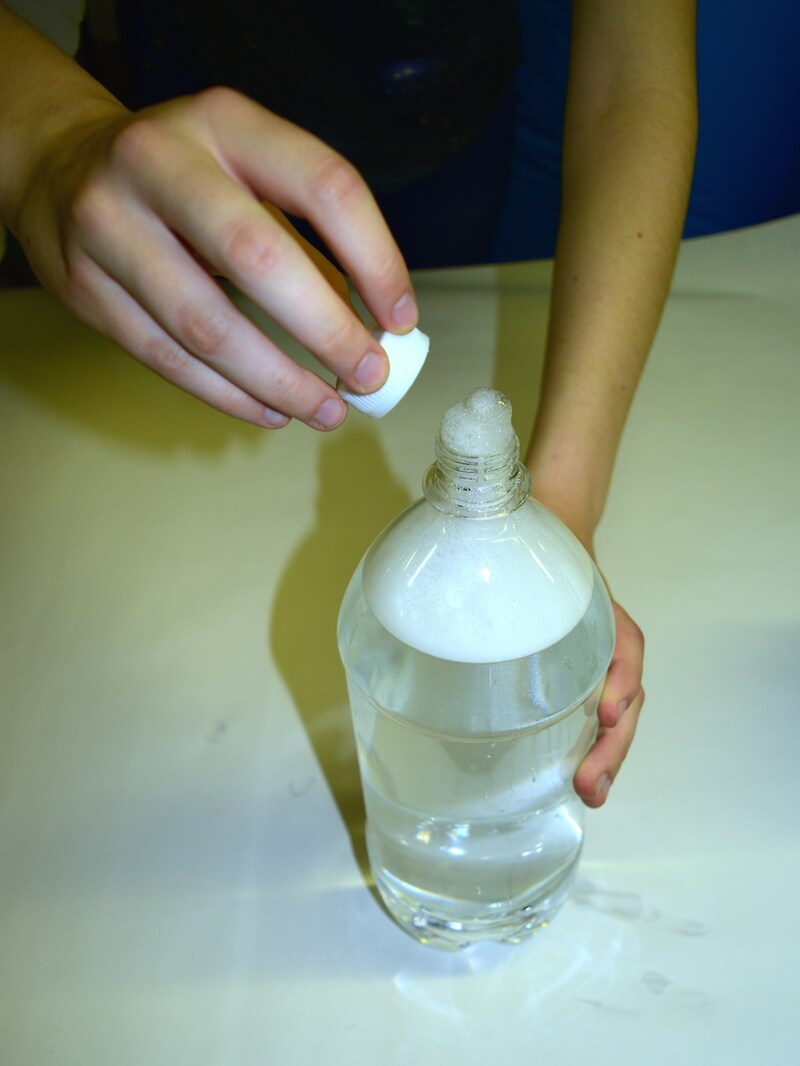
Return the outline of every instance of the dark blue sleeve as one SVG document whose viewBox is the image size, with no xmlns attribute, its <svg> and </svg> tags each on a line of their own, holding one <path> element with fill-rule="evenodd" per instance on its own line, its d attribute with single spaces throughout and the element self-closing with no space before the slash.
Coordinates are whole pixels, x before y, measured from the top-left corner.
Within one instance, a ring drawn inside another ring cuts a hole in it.
<svg viewBox="0 0 800 1066">
<path fill-rule="evenodd" d="M 699 131 L 698 150 L 685 235 L 689 237 L 743 227 L 800 211 L 800 4 L 795 0 L 698 0 L 698 67 Z"/>
<path fill-rule="evenodd" d="M 699 0 L 697 27 L 699 126 L 698 149 L 685 231 L 687 237 L 729 230 L 800 212 L 800 2 L 796 0 Z M 562 0 L 519 0 L 523 40 L 523 62 L 517 76 L 514 146 L 505 205 L 494 237 L 493 256 L 497 261 L 546 257 L 553 255 L 560 207 L 561 143 L 568 64 L 570 5 Z"/>
</svg>

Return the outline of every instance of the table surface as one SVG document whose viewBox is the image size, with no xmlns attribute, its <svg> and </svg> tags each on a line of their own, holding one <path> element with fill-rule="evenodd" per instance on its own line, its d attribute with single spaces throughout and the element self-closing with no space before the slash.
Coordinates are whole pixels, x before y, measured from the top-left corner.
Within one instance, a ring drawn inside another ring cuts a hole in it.
<svg viewBox="0 0 800 1066">
<path fill-rule="evenodd" d="M 795 1063 L 800 1055 L 797 964 L 800 839 L 792 807 L 800 741 L 800 491 L 800 360 L 800 216 L 761 227 L 684 244 L 668 308 L 627 429 L 599 542 L 600 561 L 619 599 L 646 631 L 646 704 L 635 746 L 604 810 L 590 813 L 578 888 L 552 925 L 522 946 L 482 945 L 453 955 L 418 946 L 387 918 L 365 880 L 359 785 L 334 628 L 341 593 L 360 555 L 386 522 L 417 496 L 442 409 L 479 385 L 492 384 L 511 395 L 521 438 L 531 429 L 546 313 L 548 263 L 419 274 L 422 326 L 432 335 L 432 352 L 418 385 L 393 414 L 376 424 L 353 411 L 340 432 L 322 436 L 296 424 L 274 434 L 235 423 L 168 386 L 74 321 L 40 290 L 0 293 L 0 977 L 0 1035 L 3 1065 L 284 1064 L 568 1063 L 707 1064 Z"/>
</svg>

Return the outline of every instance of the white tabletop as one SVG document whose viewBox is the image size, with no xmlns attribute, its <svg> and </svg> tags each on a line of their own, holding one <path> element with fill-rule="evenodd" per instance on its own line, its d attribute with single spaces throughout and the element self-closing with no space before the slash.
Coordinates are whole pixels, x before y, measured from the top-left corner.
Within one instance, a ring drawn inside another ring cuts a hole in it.
<svg viewBox="0 0 800 1066">
<path fill-rule="evenodd" d="M 0 293 L 0 1043 L 3 1066 L 203 1066 L 207 1064 L 431 1064 L 789 1064 L 800 1057 L 797 966 L 800 841 L 795 810 L 800 742 L 800 358 L 800 218 L 685 245 L 668 309 L 627 430 L 599 542 L 600 560 L 617 597 L 645 629 L 647 702 L 636 743 L 605 809 L 590 815 L 578 890 L 551 926 L 521 947 L 485 945 L 452 955 L 418 946 L 387 919 L 363 877 L 359 787 L 334 628 L 341 593 L 359 556 L 383 525 L 418 494 L 441 411 L 480 384 L 493 384 L 511 395 L 521 438 L 530 430 L 546 309 L 547 264 L 419 275 L 423 327 L 434 341 L 427 366 L 409 398 L 380 424 L 353 413 L 342 431 L 322 436 L 296 424 L 275 434 L 237 424 L 171 388 L 80 326 L 39 290 Z"/>
</svg>

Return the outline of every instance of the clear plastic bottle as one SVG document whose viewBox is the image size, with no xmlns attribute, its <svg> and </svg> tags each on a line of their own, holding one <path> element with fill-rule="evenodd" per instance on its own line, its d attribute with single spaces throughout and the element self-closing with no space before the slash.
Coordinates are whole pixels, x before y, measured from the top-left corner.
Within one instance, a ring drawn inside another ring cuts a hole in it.
<svg viewBox="0 0 800 1066">
<path fill-rule="evenodd" d="M 569 892 L 583 842 L 583 807 L 572 786 L 572 775 L 596 736 L 596 706 L 614 643 L 613 611 L 604 583 L 588 554 L 565 526 L 529 496 L 530 483 L 510 421 L 510 406 L 502 394 L 483 388 L 445 414 L 436 444 L 436 461 L 424 477 L 424 498 L 402 513 L 377 539 L 358 566 L 345 595 L 339 618 L 339 647 L 346 672 L 367 814 L 367 845 L 375 881 L 386 906 L 401 926 L 421 942 L 454 949 L 485 939 L 519 941 L 551 918 Z"/>
</svg>

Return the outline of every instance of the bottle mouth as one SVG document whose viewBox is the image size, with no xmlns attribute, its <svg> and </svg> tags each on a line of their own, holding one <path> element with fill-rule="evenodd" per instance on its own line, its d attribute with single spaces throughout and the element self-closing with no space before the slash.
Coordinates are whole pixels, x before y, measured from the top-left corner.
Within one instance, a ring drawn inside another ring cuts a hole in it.
<svg viewBox="0 0 800 1066">
<path fill-rule="evenodd" d="M 427 500 L 441 512 L 468 518 L 498 517 L 512 512 L 524 503 L 530 492 L 530 477 L 528 471 L 519 461 L 519 444 L 496 454 L 470 456 L 453 451 L 437 436 L 435 444 L 436 461 L 428 468 L 423 480 L 423 491 Z"/>
</svg>

